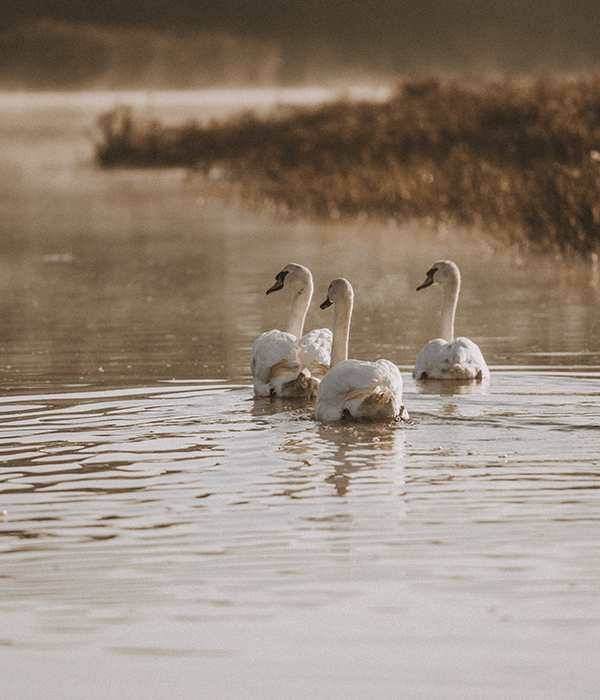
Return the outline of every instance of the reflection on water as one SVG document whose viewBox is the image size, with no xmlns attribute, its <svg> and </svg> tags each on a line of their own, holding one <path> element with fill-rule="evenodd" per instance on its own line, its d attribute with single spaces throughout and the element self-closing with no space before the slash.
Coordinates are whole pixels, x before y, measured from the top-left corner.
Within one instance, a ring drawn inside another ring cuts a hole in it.
<svg viewBox="0 0 600 700">
<path fill-rule="evenodd" d="M 597 270 L 591 265 L 495 254 L 477 238 L 369 223 L 320 225 L 247 216 L 203 198 L 200 180 L 184 172 L 95 171 L 80 107 L 22 112 L 0 106 L 0 148 L 6 177 L 0 179 L 0 601 L 0 666 L 4 685 L 16 697 L 70 700 L 189 698 L 398 698 L 398 687 L 414 698 L 591 698 L 597 692 L 600 643 L 598 455 L 599 328 Z M 356 302 L 350 341 L 351 354 L 365 359 L 390 358 L 402 367 L 409 424 L 317 424 L 313 404 L 254 399 L 248 365 L 251 345 L 261 331 L 286 323 L 289 297 L 264 294 L 278 269 L 294 259 L 311 267 L 317 288 L 306 326 L 319 327 L 332 320 L 317 309 L 332 277 L 347 276 L 355 286 Z M 415 382 L 409 373 L 419 348 L 438 332 L 439 294 L 420 296 L 414 290 L 433 260 L 455 258 L 464 273 L 456 330 L 479 343 L 493 372 L 487 383 Z"/>
<path fill-rule="evenodd" d="M 338 496 L 346 496 L 350 483 L 357 483 L 353 479 L 358 471 L 365 468 L 395 470 L 395 484 L 404 485 L 403 472 L 404 438 L 401 426 L 377 425 L 364 424 L 359 427 L 352 425 L 335 426 L 318 425 L 320 438 L 334 449 L 327 455 L 327 462 L 334 466 L 334 472 L 325 479 L 334 486 Z"/>
<path fill-rule="evenodd" d="M 251 386 L 209 382 L 160 384 L 156 388 L 82 391 L 7 397 L 0 402 L 1 519 L 1 658 L 9 678 L 31 694 L 36 674 L 78 655 L 73 683 L 55 680 L 50 697 L 78 697 L 76 689 L 105 652 L 143 664 L 119 667 L 117 691 L 134 679 L 153 698 L 154 684 L 163 678 L 191 699 L 198 692 L 181 681 L 180 673 L 239 699 L 252 688 L 274 699 L 287 687 L 300 698 L 308 688 L 319 697 L 355 696 L 349 684 L 356 673 L 385 697 L 396 697 L 381 679 L 408 684 L 416 697 L 459 697 L 460 693 L 503 698 L 506 663 L 521 669 L 513 692 L 539 688 L 545 697 L 565 698 L 575 673 L 582 698 L 594 692 L 600 643 L 598 501 L 597 373 L 496 372 L 488 393 L 440 397 L 421 393 L 407 374 L 406 399 L 413 409 L 411 425 L 321 425 L 312 420 L 312 407 L 253 399 Z M 427 672 L 432 663 L 446 680 L 443 692 Z M 323 655 L 327 656 L 327 684 L 313 688 L 312 678 L 324 672 Z M 154 666 L 160 657 L 178 661 L 175 667 Z M 105 685 L 88 696 L 102 698 Z M 280 681 L 271 686 L 273 668 Z"/>
<path fill-rule="evenodd" d="M 459 394 L 482 394 L 489 393 L 490 384 L 489 381 L 465 380 L 427 380 L 417 382 L 417 387 L 419 392 L 425 394 L 430 394 L 438 396 L 453 396 Z"/>
</svg>

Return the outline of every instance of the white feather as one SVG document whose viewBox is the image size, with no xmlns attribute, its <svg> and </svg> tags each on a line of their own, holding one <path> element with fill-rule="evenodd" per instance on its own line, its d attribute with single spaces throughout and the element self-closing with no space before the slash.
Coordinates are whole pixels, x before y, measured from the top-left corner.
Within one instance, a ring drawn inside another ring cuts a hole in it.
<svg viewBox="0 0 600 700">
<path fill-rule="evenodd" d="M 375 419 L 388 420 L 400 417 L 407 419 L 408 415 L 402 403 L 402 378 L 398 367 L 389 361 L 382 359 L 372 362 L 349 359 L 340 362 L 330 369 L 321 382 L 318 392 L 315 416 L 319 420 L 327 422 L 340 420 L 346 416 L 356 419 Z"/>
</svg>

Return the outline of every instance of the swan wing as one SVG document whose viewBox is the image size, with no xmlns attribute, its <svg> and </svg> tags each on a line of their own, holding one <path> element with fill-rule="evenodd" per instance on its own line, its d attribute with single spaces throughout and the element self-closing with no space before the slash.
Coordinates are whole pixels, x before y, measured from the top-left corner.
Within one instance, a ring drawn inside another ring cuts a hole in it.
<svg viewBox="0 0 600 700">
<path fill-rule="evenodd" d="M 260 335 L 256 340 L 253 346 L 251 356 L 251 369 L 254 380 L 255 393 L 262 396 L 270 396 L 276 385 L 288 379 L 296 377 L 302 369 L 298 356 L 298 351 L 296 345 L 296 338 L 291 334 L 277 330 L 271 330 Z"/>
<path fill-rule="evenodd" d="M 442 339 L 438 338 L 430 341 L 422 348 L 417 357 L 413 371 L 413 378 L 418 379 L 437 378 L 442 361 L 444 351 L 448 343 Z"/>
<path fill-rule="evenodd" d="M 320 380 L 329 369 L 333 336 L 331 330 L 327 328 L 323 328 L 311 331 L 303 336 L 297 343 L 300 361 L 307 367 L 313 377 Z"/>
<path fill-rule="evenodd" d="M 490 372 L 479 346 L 467 337 L 460 337 L 453 340 L 449 345 L 448 352 L 448 361 L 455 367 L 457 372 L 465 374 L 469 378 L 486 379 L 490 377 Z"/>
<path fill-rule="evenodd" d="M 448 343 L 442 339 L 436 339 L 429 342 L 423 347 L 418 356 L 413 371 L 413 376 L 417 379 L 485 379 L 490 377 L 489 370 L 479 347 L 471 339 L 460 337 Z"/>
<path fill-rule="evenodd" d="M 399 369 L 387 359 L 374 362 L 355 360 L 346 360 L 335 364 L 323 378 L 318 390 L 315 416 L 319 421 L 339 421 L 346 413 L 355 418 L 378 419 L 395 418 L 403 414 L 402 397 L 402 379 Z"/>
</svg>

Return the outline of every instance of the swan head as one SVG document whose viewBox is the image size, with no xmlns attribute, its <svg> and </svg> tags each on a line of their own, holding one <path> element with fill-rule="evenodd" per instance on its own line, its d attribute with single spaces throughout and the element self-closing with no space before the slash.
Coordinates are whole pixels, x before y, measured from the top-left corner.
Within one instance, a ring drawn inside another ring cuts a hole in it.
<svg viewBox="0 0 600 700">
<path fill-rule="evenodd" d="M 453 261 L 438 261 L 428 270 L 426 279 L 422 284 L 417 287 L 417 291 L 428 287 L 434 284 L 440 284 L 445 285 L 449 283 L 453 283 L 455 284 L 460 282 L 460 274 L 458 266 Z"/>
<path fill-rule="evenodd" d="M 283 268 L 276 276 L 276 282 L 266 292 L 267 295 L 273 292 L 283 289 L 284 285 L 292 289 L 296 292 L 312 291 L 312 276 L 310 270 L 306 267 L 302 265 L 294 263 L 290 263 Z"/>
<path fill-rule="evenodd" d="M 324 309 L 341 300 L 346 300 L 350 299 L 352 301 L 354 296 L 353 289 L 349 281 L 344 278 L 337 278 L 330 283 L 326 299 L 321 303 L 320 308 Z"/>
</svg>

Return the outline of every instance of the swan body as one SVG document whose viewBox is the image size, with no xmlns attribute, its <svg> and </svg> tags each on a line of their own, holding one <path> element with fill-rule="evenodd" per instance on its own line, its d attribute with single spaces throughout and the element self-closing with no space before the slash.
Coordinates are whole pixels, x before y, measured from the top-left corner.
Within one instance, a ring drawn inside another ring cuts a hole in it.
<svg viewBox="0 0 600 700">
<path fill-rule="evenodd" d="M 337 421 L 345 417 L 369 420 L 389 420 L 408 417 L 406 410 L 402 405 L 402 379 L 399 369 L 390 361 L 383 359 L 372 362 L 349 359 L 340 362 L 330 369 L 321 382 L 317 395 L 317 404 L 315 414 L 317 420 L 328 422 Z"/>
<path fill-rule="evenodd" d="M 306 267 L 293 263 L 283 268 L 276 277 L 276 283 L 267 290 L 266 294 L 288 287 L 292 289 L 293 295 L 286 331 L 271 330 L 259 335 L 253 346 L 251 356 L 251 369 L 254 381 L 254 391 L 257 396 L 274 396 L 294 398 L 315 398 L 320 380 L 328 370 L 332 343 L 332 332 L 326 328 L 312 331 L 303 336 L 302 332 L 306 315 L 312 296 L 314 287 L 311 273 Z"/>
<path fill-rule="evenodd" d="M 435 284 L 442 284 L 443 294 L 441 318 L 441 337 L 428 342 L 418 354 L 412 376 L 416 379 L 453 379 L 457 380 L 488 379 L 490 373 L 480 349 L 473 341 L 464 337 L 454 338 L 454 320 L 460 287 L 460 273 L 457 265 L 450 261 L 438 261 L 429 269 L 425 282 L 418 287 L 417 291 Z"/>
<path fill-rule="evenodd" d="M 408 414 L 402 403 L 402 378 L 399 368 L 388 360 L 382 359 L 372 362 L 348 359 L 348 339 L 353 303 L 353 289 L 346 279 L 340 278 L 332 281 L 327 298 L 321 305 L 323 309 L 335 303 L 333 341 L 331 356 L 331 368 L 323 378 L 318 389 L 315 416 L 317 420 L 328 422 L 337 421 L 347 417 L 354 419 L 377 420 L 408 419 Z"/>
</svg>

